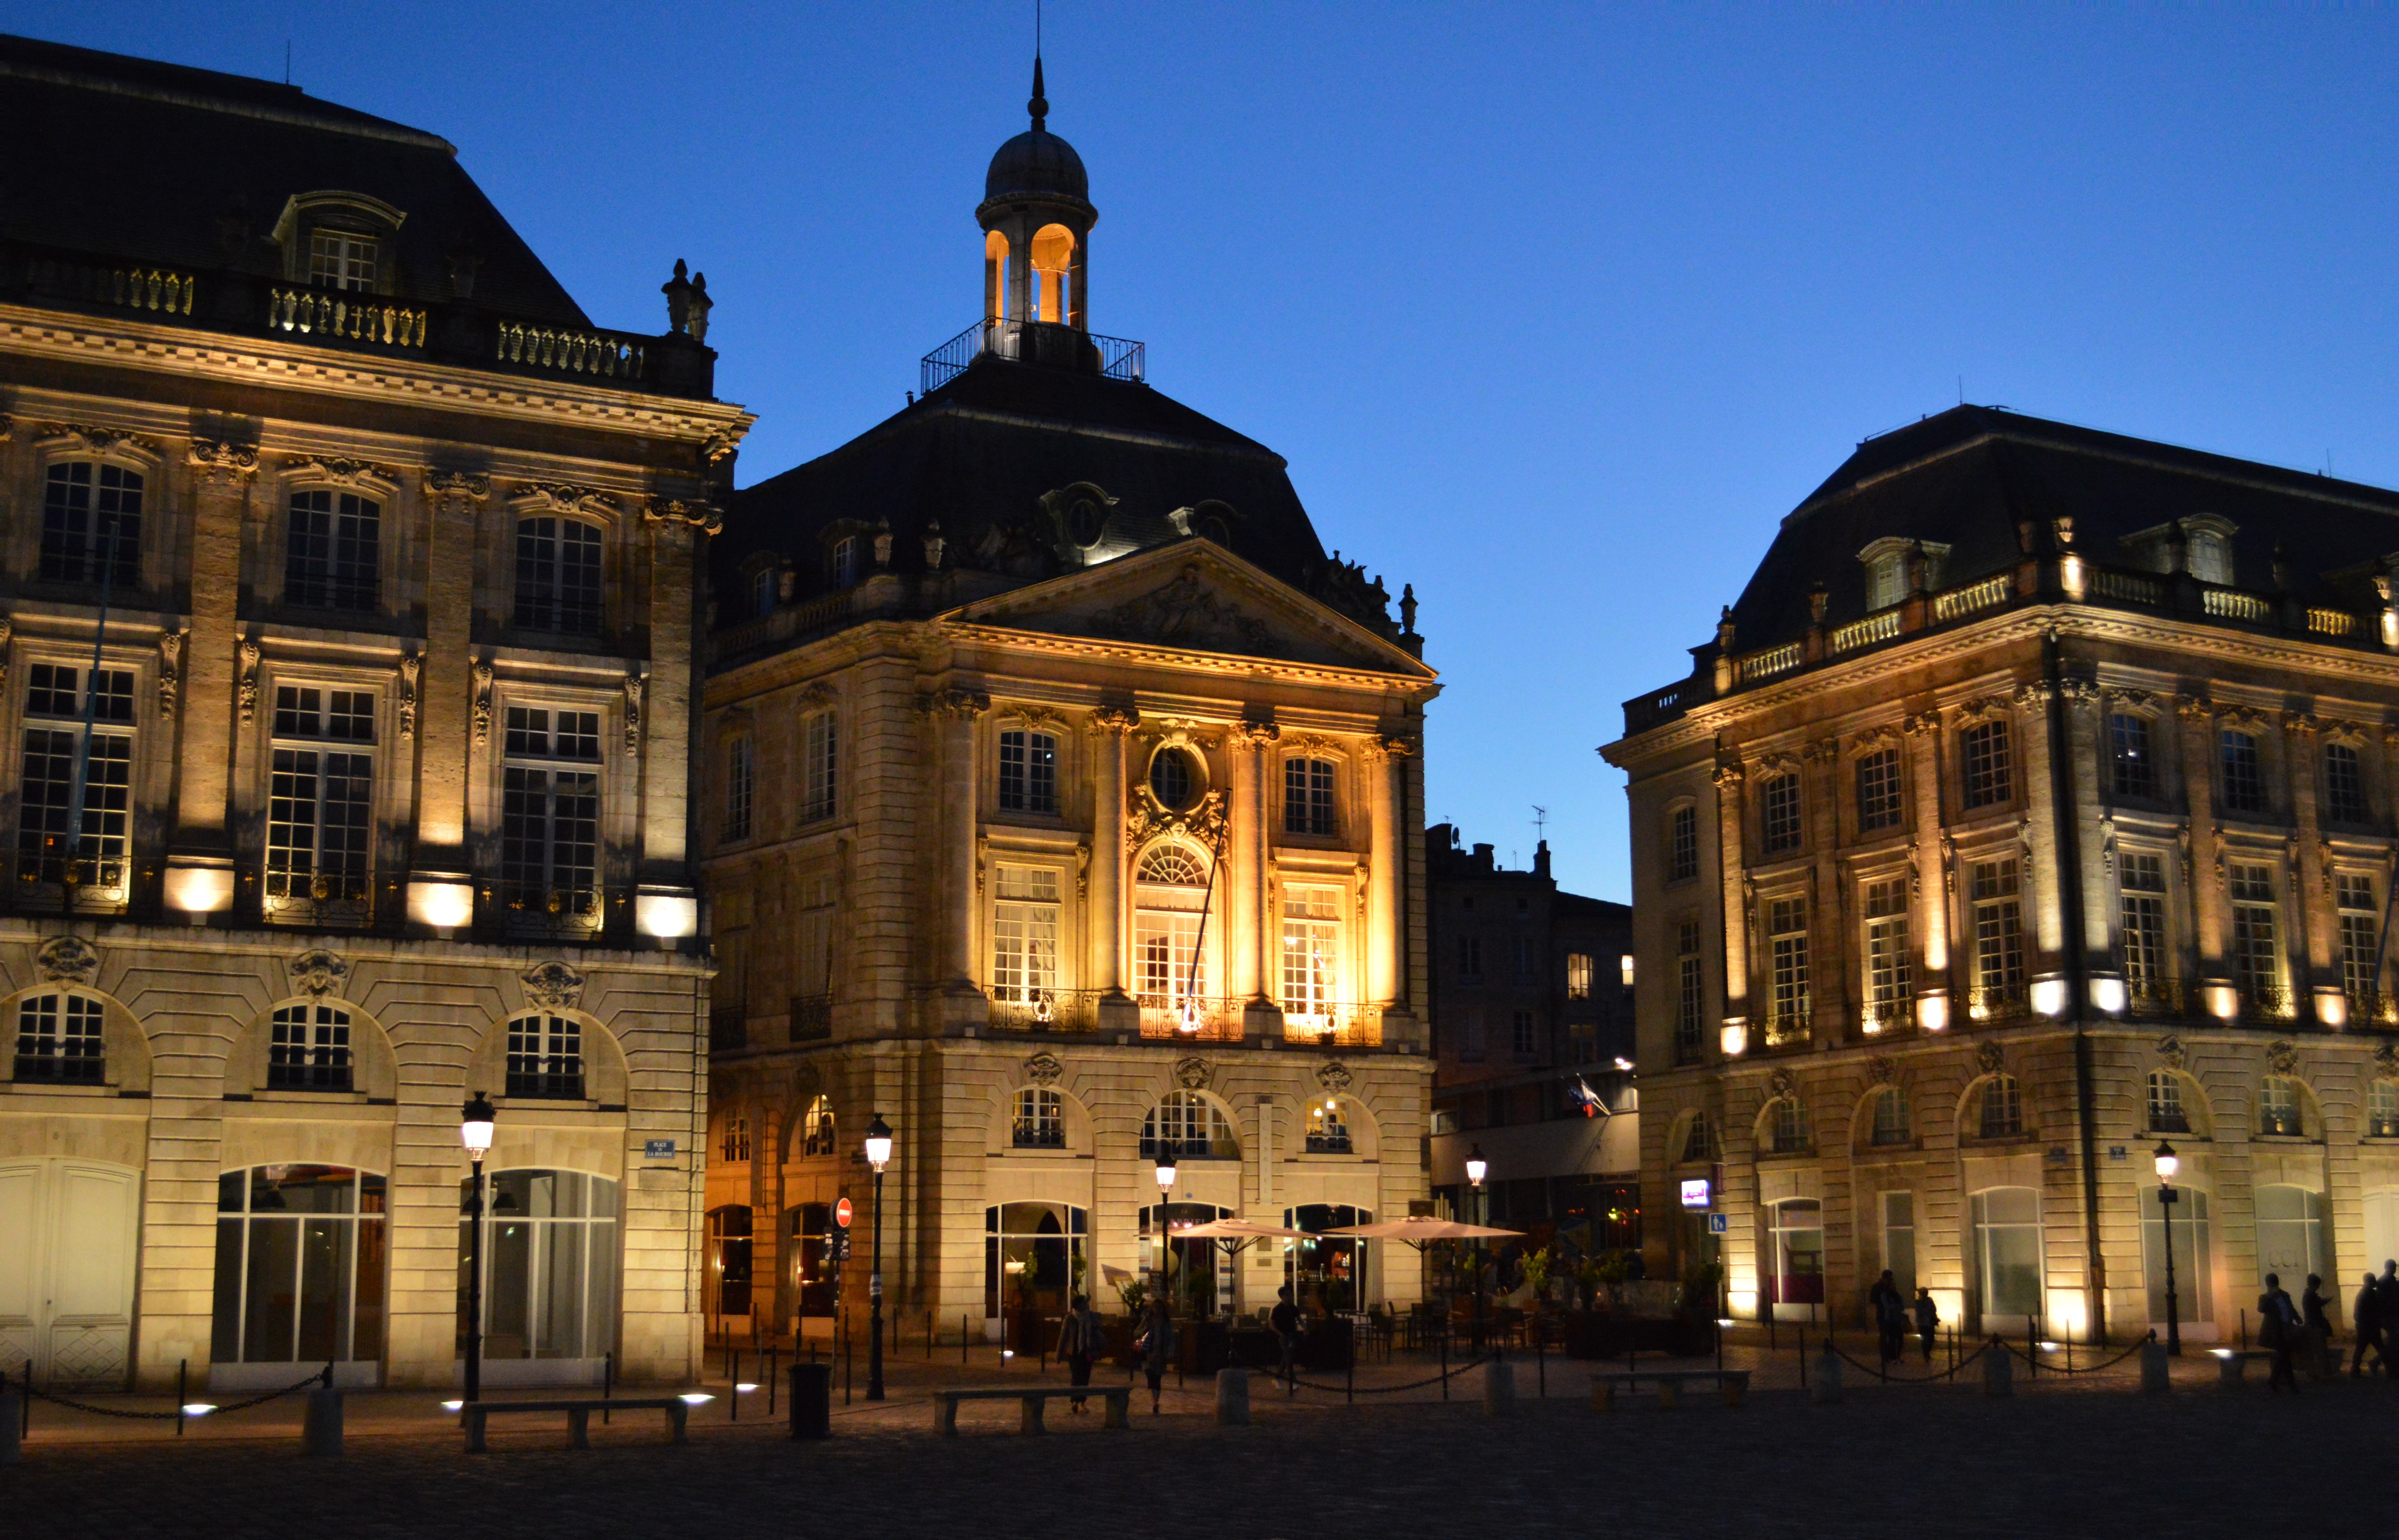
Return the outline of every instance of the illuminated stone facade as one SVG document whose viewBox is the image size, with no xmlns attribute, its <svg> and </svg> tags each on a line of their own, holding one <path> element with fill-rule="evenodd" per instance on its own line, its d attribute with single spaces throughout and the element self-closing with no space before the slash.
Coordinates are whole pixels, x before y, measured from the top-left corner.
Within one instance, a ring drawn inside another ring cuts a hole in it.
<svg viewBox="0 0 2399 1540">
<path fill-rule="evenodd" d="M 706 706 L 708 876 L 719 959 L 709 1194 L 714 1307 L 729 1331 L 830 1331 L 835 1309 L 821 1238 L 831 1206 L 847 1196 L 861 1214 L 841 1311 L 864 1309 L 871 1182 L 859 1141 L 878 1112 L 898 1133 L 886 1191 L 885 1261 L 892 1316 L 953 1341 L 1058 1312 L 1078 1281 L 1113 1311 L 1102 1268 L 1144 1269 L 1156 1132 L 1181 1141 L 1173 1201 L 1280 1223 L 1341 1209 L 1384 1218 L 1426 1194 L 1421 714 L 1436 689 L 1413 633 L 1388 619 L 1379 585 L 1322 552 L 1276 455 L 1150 389 L 1132 345 L 1082 331 L 1083 241 L 1093 221 L 1079 159 L 1039 126 L 994 159 L 983 223 L 1033 234 L 1030 275 L 992 239 L 985 322 L 928 365 L 924 398 L 844 448 L 741 494 L 716 558 L 718 616 Z M 1222 1267 L 1214 1304 L 1245 1309 L 1271 1303 L 1286 1258 L 1268 1247 Z M 1360 1300 L 1354 1263 L 1311 1246 L 1300 1259 L 1306 1293 L 1335 1308 Z M 1370 1265 L 1366 1295 L 1416 1296 L 1413 1254 Z M 1072 274 L 1075 299 L 1055 312 L 1025 296 Z"/>
<path fill-rule="evenodd" d="M 2388 596 L 2393 493 L 1972 407 L 1868 442 L 1794 513 L 1687 681 L 1626 704 L 1626 736 L 1604 752 L 1631 775 L 1646 1204 L 1673 1216 L 1685 1182 L 1712 1179 L 1721 1237 L 1697 1210 L 1648 1227 L 1652 1271 L 1721 1258 L 1734 1312 L 1857 1320 L 1881 1267 L 1931 1289 L 1945 1320 L 1981 1330 L 2134 1336 L 2166 1319 L 2155 1147 L 2169 1141 L 2181 1161 L 2174 1219 L 2177 1307 L 2186 1338 L 2230 1337 L 2270 1269 L 2295 1292 L 2316 1271 L 2340 1316 L 2361 1273 L 2399 1251 L 2399 1095 L 2383 952 L 2399 776 L 2399 617 Z"/>
<path fill-rule="evenodd" d="M 16 1051 L 0 1061 L 0 1355 L 56 1385 L 171 1386 L 183 1362 L 210 1392 L 286 1386 L 330 1358 L 345 1384 L 450 1385 L 459 1355 L 461 1102 L 483 1089 L 499 1102 L 487 1384 L 595 1377 L 608 1354 L 632 1380 L 688 1376 L 698 1344 L 696 1139 L 704 1121 L 706 964 L 685 831 L 700 552 L 747 414 L 711 399 L 704 299 L 673 283 L 674 331 L 647 337 L 597 331 L 476 190 L 443 141 L 263 82 L 11 39 L 0 44 L 1 113 L 25 163 L 0 240 L 0 804 L 11 858 L 0 880 L 0 1006 Z"/>
</svg>

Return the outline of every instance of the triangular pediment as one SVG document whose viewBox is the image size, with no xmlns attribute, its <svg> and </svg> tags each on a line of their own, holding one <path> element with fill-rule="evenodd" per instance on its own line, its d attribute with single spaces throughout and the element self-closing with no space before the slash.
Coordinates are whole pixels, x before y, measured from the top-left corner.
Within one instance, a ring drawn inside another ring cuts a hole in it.
<svg viewBox="0 0 2399 1540">
<path fill-rule="evenodd" d="M 941 617 L 956 623 L 1119 642 L 1127 645 L 1377 671 L 1430 680 L 1433 672 L 1408 652 L 1203 538 L 1191 538 L 969 603 Z"/>
</svg>

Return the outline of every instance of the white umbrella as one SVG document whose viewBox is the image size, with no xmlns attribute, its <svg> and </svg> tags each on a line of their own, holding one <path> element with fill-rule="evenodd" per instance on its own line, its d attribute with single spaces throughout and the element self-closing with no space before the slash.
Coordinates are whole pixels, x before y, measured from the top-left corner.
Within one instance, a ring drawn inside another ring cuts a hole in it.
<svg viewBox="0 0 2399 1540">
<path fill-rule="evenodd" d="M 1403 1219 L 1335 1228 L 1324 1234 L 1366 1238 L 1401 1240 L 1422 1253 L 1426 1246 L 1440 1241 L 1471 1240 L 1522 1236 L 1522 1232 L 1477 1225 L 1430 1216 L 1413 1215 Z"/>
</svg>

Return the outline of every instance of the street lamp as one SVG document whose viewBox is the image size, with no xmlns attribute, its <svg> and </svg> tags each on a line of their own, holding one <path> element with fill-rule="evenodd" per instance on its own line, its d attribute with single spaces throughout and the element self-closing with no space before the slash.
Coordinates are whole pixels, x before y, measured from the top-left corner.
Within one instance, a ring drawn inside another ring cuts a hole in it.
<svg viewBox="0 0 2399 1540">
<path fill-rule="evenodd" d="M 1487 1194 L 1484 1183 L 1488 1164 L 1477 1142 L 1471 1146 L 1465 1163 L 1465 1170 L 1475 1195 L 1475 1224 L 1484 1224 L 1487 1211 Z M 1480 1351 L 1484 1342 L 1483 1307 L 1483 1242 L 1480 1236 L 1475 1239 L 1473 1293 L 1475 1316 L 1473 1343 L 1475 1350 Z"/>
<path fill-rule="evenodd" d="M 472 1165 L 472 1188 L 469 1205 L 468 1325 L 464 1382 L 464 1399 L 471 1403 L 479 1398 L 483 1323 L 482 1313 L 482 1238 L 484 1209 L 483 1163 L 494 1141 L 495 1111 L 484 1092 L 478 1090 L 461 1111 L 460 1139 Z"/>
<path fill-rule="evenodd" d="M 1176 1145 L 1161 1134 L 1156 1141 L 1155 1178 L 1160 1193 L 1160 1202 L 1156 1214 L 1159 1244 L 1157 1297 L 1161 1304 L 1167 1304 L 1166 1294 L 1171 1261 L 1167 1208 L 1177 1175 Z"/>
<path fill-rule="evenodd" d="M 2162 1235 L 2164 1263 L 2167 1334 L 2167 1350 L 2171 1356 L 2180 1356 L 2178 1308 L 2171 1225 L 2172 1208 L 2179 1200 L 2179 1193 L 2170 1184 L 2179 1167 L 2178 1157 L 2170 1143 L 2162 1140 L 2154 1154 L 2155 1168 L 2160 1182 L 2159 1192 L 2162 1218 Z"/>
<path fill-rule="evenodd" d="M 879 1401 L 885 1398 L 883 1366 L 883 1281 L 881 1272 L 884 1173 L 893 1153 L 893 1132 L 877 1113 L 873 1116 L 864 1138 L 864 1154 L 874 1173 L 874 1238 L 870 1278 L 871 1332 L 867 1400 Z"/>
</svg>

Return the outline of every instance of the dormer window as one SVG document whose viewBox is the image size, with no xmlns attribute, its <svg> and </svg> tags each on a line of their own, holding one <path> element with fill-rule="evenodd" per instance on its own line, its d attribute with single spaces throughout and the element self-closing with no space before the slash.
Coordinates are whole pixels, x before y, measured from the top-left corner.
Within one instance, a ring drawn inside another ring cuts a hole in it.
<svg viewBox="0 0 2399 1540">
<path fill-rule="evenodd" d="M 366 293 L 389 292 L 398 275 L 393 243 L 407 216 L 406 212 L 369 195 L 352 191 L 322 190 L 296 194 L 287 200 L 272 235 L 281 252 L 285 278 L 327 290 Z"/>
<path fill-rule="evenodd" d="M 1888 536 L 1872 543 L 1858 553 L 1858 558 L 1866 569 L 1866 609 L 1870 614 L 1902 603 L 1911 592 L 1910 561 L 1920 553 L 1924 565 L 1925 586 L 1935 589 L 1942 584 L 1942 572 L 1949 547 L 1945 545 L 1919 542 L 1897 536 Z"/>
<path fill-rule="evenodd" d="M 852 587 L 858 582 L 859 558 L 859 541 L 857 536 L 845 536 L 834 543 L 829 555 L 828 573 L 833 587 L 837 589 Z"/>
<path fill-rule="evenodd" d="M 777 606 L 778 586 L 778 573 L 772 568 L 761 570 L 753 574 L 752 580 L 752 598 L 753 616 L 761 618 L 773 615 Z"/>
<path fill-rule="evenodd" d="M 374 291 L 377 282 L 378 241 L 373 236 L 320 228 L 310 233 L 310 280 L 316 284 L 333 289 L 362 291 Z"/>
</svg>

